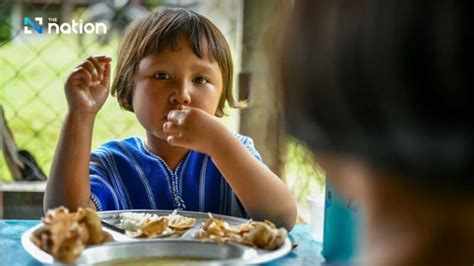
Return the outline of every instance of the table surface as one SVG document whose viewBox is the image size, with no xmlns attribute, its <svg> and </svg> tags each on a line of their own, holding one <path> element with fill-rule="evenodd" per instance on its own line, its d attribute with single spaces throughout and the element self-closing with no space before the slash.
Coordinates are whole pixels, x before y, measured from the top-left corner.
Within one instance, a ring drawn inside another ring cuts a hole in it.
<svg viewBox="0 0 474 266">
<path fill-rule="evenodd" d="M 0 265 L 40 265 L 42 264 L 32 257 L 22 246 L 21 241 L 21 237 L 23 233 L 32 227 L 40 223 L 40 220 L 0 220 Z M 309 225 L 296 225 L 294 229 L 290 232 L 289 236 L 293 243 L 298 245 L 295 249 L 286 256 L 266 264 L 264 265 L 324 265 L 324 259 L 320 254 L 322 246 L 321 243 L 311 239 L 311 230 Z"/>
</svg>

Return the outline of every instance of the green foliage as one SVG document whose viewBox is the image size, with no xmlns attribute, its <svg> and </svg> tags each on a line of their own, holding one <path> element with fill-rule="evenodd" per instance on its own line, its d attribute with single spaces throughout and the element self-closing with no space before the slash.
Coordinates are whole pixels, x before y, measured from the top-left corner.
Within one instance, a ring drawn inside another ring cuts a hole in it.
<svg viewBox="0 0 474 266">
<path fill-rule="evenodd" d="M 287 141 L 287 152 L 285 170 L 286 181 L 292 190 L 298 202 L 304 205 L 307 197 L 311 194 L 320 192 L 324 189 L 325 181 L 325 173 L 314 161 L 312 152 L 302 143 L 290 137 Z"/>
<path fill-rule="evenodd" d="M 10 19 L 12 10 L 12 3 L 4 3 L 6 4 L 2 4 L 2 8 L 0 10 L 0 43 L 6 42 L 10 40 L 11 34 L 11 29 L 9 25 L 8 24 L 8 20 Z"/>
</svg>

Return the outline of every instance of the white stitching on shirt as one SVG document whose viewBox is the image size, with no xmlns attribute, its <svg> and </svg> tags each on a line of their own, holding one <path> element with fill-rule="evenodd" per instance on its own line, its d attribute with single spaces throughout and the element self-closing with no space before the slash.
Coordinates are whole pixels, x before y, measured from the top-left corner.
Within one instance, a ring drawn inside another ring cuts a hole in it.
<svg viewBox="0 0 474 266">
<path fill-rule="evenodd" d="M 203 161 L 200 178 L 199 193 L 199 209 L 202 213 L 204 211 L 205 197 L 205 178 L 207 166 L 208 158 L 210 157 L 206 156 Z"/>
<path fill-rule="evenodd" d="M 110 184 L 110 183 L 105 180 L 102 176 L 96 175 L 90 175 L 90 177 L 91 181 L 96 180 L 100 182 L 102 184 L 107 187 L 112 195 L 115 205 L 115 209 L 119 210 L 119 202 L 116 194 L 113 188 Z M 92 191 L 91 192 L 92 194 Z"/>
<path fill-rule="evenodd" d="M 90 198 L 94 204 L 96 208 L 97 211 L 102 211 L 102 207 L 99 200 L 98 201 L 98 197 L 95 194 L 91 192 Z"/>
<path fill-rule="evenodd" d="M 105 160 L 106 163 L 102 162 L 105 166 L 106 165 L 110 166 L 106 168 L 108 173 L 108 177 L 109 177 L 111 182 L 114 189 L 113 191 L 120 194 L 116 196 L 118 200 L 119 200 L 122 205 L 122 208 L 127 209 L 128 207 L 126 203 L 127 199 L 120 187 L 120 183 L 119 185 L 118 182 L 117 178 L 115 178 L 115 172 L 118 172 L 114 163 L 110 161 L 109 154 L 109 150 L 105 149 L 100 149 L 102 150 L 101 155 L 102 155 L 100 159 L 101 161 Z M 120 209 L 119 207 L 116 209 Z"/>
<path fill-rule="evenodd" d="M 142 183 L 145 188 L 152 209 L 157 209 L 156 201 L 155 200 L 153 194 L 151 190 L 151 187 L 148 181 L 145 176 L 143 171 L 138 163 L 136 159 L 130 151 L 123 143 L 119 142 L 120 147 L 125 151 L 132 162 L 139 177 L 142 182 Z"/>
<path fill-rule="evenodd" d="M 160 157 L 154 154 L 150 151 L 148 149 L 140 138 L 140 143 L 143 150 L 147 152 L 150 155 L 157 160 L 159 165 L 166 177 L 170 193 L 173 199 L 173 204 L 175 209 L 176 208 L 182 210 L 186 209 L 186 207 L 183 199 L 178 194 L 178 183 L 177 185 L 178 180 L 177 173 L 180 168 L 182 164 L 182 161 L 179 163 L 174 172 L 170 169 L 166 162 Z"/>
</svg>

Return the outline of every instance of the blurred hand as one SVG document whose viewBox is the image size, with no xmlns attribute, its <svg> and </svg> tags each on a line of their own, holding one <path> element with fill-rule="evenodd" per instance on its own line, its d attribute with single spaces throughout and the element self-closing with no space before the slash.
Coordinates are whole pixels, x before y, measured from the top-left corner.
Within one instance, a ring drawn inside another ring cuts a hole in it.
<svg viewBox="0 0 474 266">
<path fill-rule="evenodd" d="M 213 149 L 220 138 L 227 136 L 228 130 L 213 116 L 200 109 L 191 107 L 183 107 L 178 110 L 173 110 L 168 113 L 168 122 L 163 124 L 163 132 L 168 135 L 167 139 L 168 143 L 175 146 L 179 146 L 198 151 L 206 154 L 211 155 Z"/>
<path fill-rule="evenodd" d="M 72 71 L 67 80 L 65 86 L 65 91 L 68 102 L 70 112 L 84 114 L 97 114 L 107 98 L 109 92 L 110 74 L 110 63 L 112 59 L 106 56 L 92 56 L 79 65 Z"/>
</svg>

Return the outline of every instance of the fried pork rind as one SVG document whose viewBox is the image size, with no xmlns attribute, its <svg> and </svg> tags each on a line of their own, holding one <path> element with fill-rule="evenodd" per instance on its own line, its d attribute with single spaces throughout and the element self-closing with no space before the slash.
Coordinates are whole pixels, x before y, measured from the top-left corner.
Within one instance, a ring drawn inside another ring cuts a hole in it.
<svg viewBox="0 0 474 266">
<path fill-rule="evenodd" d="M 180 215 L 178 215 L 176 210 L 175 209 L 172 213 L 167 216 L 166 217 L 168 221 L 168 226 L 172 229 L 177 231 L 181 231 L 189 229 L 193 227 L 195 223 L 196 219 L 191 217 L 187 217 Z"/>
<path fill-rule="evenodd" d="M 193 227 L 195 223 L 195 218 L 187 217 L 177 214 L 177 209 L 167 216 L 159 216 L 155 214 L 145 213 L 121 213 L 119 216 L 121 221 L 120 224 L 122 228 L 126 230 L 126 234 L 131 237 L 138 238 L 150 238 L 170 236 L 177 236 L 182 234 L 187 230 Z"/>
<path fill-rule="evenodd" d="M 195 236 L 196 239 L 215 241 L 220 243 L 229 242 L 233 242 L 267 250 L 274 250 L 280 247 L 285 242 L 287 235 L 286 229 L 282 228 L 277 229 L 273 223 L 269 221 L 261 222 L 254 222 L 250 220 L 246 223 L 235 226 L 231 226 L 221 218 L 215 218 L 209 213 L 209 218 L 204 222 L 202 228 Z"/>
<path fill-rule="evenodd" d="M 31 237 L 32 242 L 45 251 L 53 256 L 57 260 L 66 263 L 71 263 L 76 259 L 87 245 L 103 243 L 112 240 L 112 236 L 102 230 L 101 223 L 95 211 L 88 209 L 79 208 L 77 212 L 71 213 L 65 207 L 60 207 L 50 211 L 43 219 L 44 225 L 35 230 Z"/>
<path fill-rule="evenodd" d="M 138 237 L 149 238 L 157 237 L 163 235 L 164 233 L 167 229 L 167 224 L 168 222 L 166 218 L 162 217 L 158 218 L 159 219 L 146 221 L 141 228 L 136 231 L 132 231 L 126 230 L 126 234 L 131 237 L 138 238 Z"/>
</svg>

